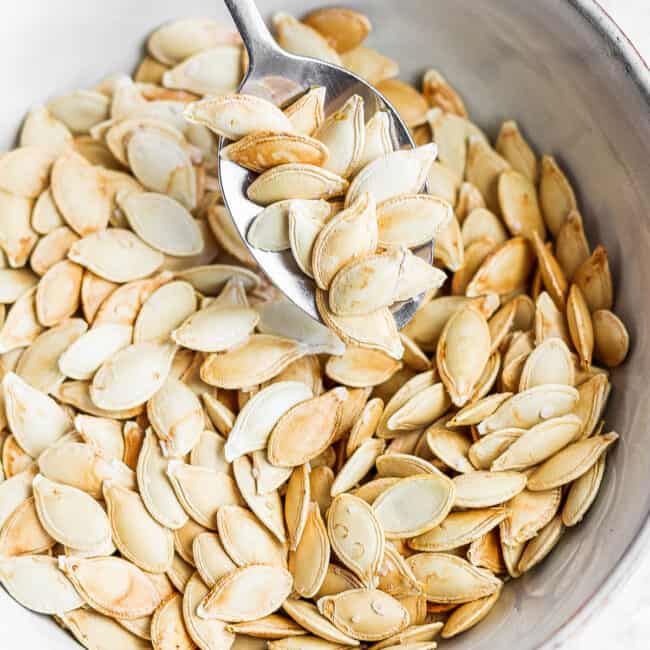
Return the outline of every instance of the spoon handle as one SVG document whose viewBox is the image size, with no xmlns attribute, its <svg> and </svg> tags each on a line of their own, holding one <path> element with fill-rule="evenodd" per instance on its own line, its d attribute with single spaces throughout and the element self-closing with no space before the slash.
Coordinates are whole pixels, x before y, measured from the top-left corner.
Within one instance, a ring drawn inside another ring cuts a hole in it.
<svg viewBox="0 0 650 650">
<path fill-rule="evenodd" d="M 256 63 L 266 57 L 281 51 L 268 29 L 256 5 L 254 0 L 224 0 L 225 4 L 228 9 L 243 40 L 249 56 L 249 64 L 252 69 Z"/>
</svg>

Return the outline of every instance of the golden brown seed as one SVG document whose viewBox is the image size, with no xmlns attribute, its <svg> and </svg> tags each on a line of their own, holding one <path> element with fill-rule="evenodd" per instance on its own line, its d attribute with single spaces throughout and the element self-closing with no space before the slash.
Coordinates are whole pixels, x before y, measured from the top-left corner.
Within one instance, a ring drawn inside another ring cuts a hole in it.
<svg viewBox="0 0 650 650">
<path fill-rule="evenodd" d="M 572 284 L 569 291 L 566 309 L 567 322 L 571 339 L 580 359 L 582 365 L 585 369 L 590 367 L 591 363 L 594 346 L 594 330 L 592 322 L 592 317 L 589 311 L 589 308 L 582 292 L 576 284 Z"/>
<path fill-rule="evenodd" d="M 537 232 L 541 239 L 545 239 L 546 229 L 539 205 L 536 190 L 532 180 L 523 174 L 513 170 L 507 170 L 500 175 L 498 183 L 498 197 L 502 216 L 512 235 L 522 235 L 530 238 L 533 232 Z"/>
<path fill-rule="evenodd" d="M 343 53 L 361 45 L 368 35 L 372 28 L 370 21 L 365 15 L 350 9 L 334 7 L 328 7 L 312 11 L 302 21 L 324 36 L 337 52 Z"/>
<path fill-rule="evenodd" d="M 573 280 L 580 288 L 591 311 L 602 309 L 611 309 L 613 304 L 613 287 L 607 252 L 603 246 L 598 246 L 589 258 L 585 260 L 575 272 Z"/>
<path fill-rule="evenodd" d="M 540 186 L 539 190 L 540 196 L 540 202 L 545 221 L 552 235 L 556 236 L 571 211 L 577 207 L 575 195 L 569 182 L 553 157 L 545 154 L 542 159 L 541 164 Z"/>
<path fill-rule="evenodd" d="M 399 67 L 397 62 L 382 55 L 374 49 L 361 46 L 359 46 L 345 53 L 341 56 L 343 66 L 349 70 L 365 79 L 370 83 L 375 84 L 384 79 L 395 77 L 399 74 Z"/>
<path fill-rule="evenodd" d="M 585 439 L 570 445 L 544 463 L 528 478 L 528 489 L 535 491 L 546 490 L 566 484 L 586 473 L 597 461 L 600 457 L 619 437 L 615 431 Z"/>
<path fill-rule="evenodd" d="M 493 150 L 487 142 L 473 135 L 468 142 L 467 161 L 465 170 L 466 180 L 474 184 L 481 192 L 485 199 L 487 206 L 490 210 L 495 211 L 499 210 L 498 189 L 499 175 L 510 168 L 509 163 Z"/>
<path fill-rule="evenodd" d="M 496 151 L 510 163 L 513 169 L 527 177 L 531 182 L 536 183 L 538 175 L 538 166 L 535 154 L 519 130 L 518 125 L 514 120 L 503 121 L 495 146 Z"/>
<path fill-rule="evenodd" d="M 555 247 L 555 255 L 568 281 L 572 281 L 575 272 L 586 259 L 589 258 L 590 250 L 583 227 L 582 218 L 577 210 L 572 210 L 562 225 L 556 236 Z"/>
<path fill-rule="evenodd" d="M 423 93 L 431 107 L 440 107 L 444 112 L 458 115 L 462 117 L 467 117 L 467 112 L 462 99 L 455 89 L 450 86 L 442 75 L 434 69 L 430 69 L 425 74 L 423 80 Z"/>
<path fill-rule="evenodd" d="M 437 363 L 441 378 L 450 395 L 453 402 L 458 406 L 462 406 L 469 400 L 489 358 L 491 342 L 490 331 L 486 320 L 482 313 L 472 305 L 458 311 L 447 323 L 438 342 L 436 354 Z"/>
<path fill-rule="evenodd" d="M 221 152 L 221 156 L 260 174 L 268 169 L 282 164 L 299 163 L 321 166 L 327 161 L 329 153 L 326 146 L 317 140 L 305 135 L 287 133 L 283 134 L 269 131 L 252 133 L 240 140 L 223 148 Z"/>
<path fill-rule="evenodd" d="M 400 116 L 410 128 L 418 126 L 425 123 L 428 104 L 425 98 L 414 88 L 410 85 L 398 79 L 386 79 L 377 84 L 377 90 L 383 94 L 396 109 Z"/>
<path fill-rule="evenodd" d="M 534 232 L 532 236 L 532 243 L 537 257 L 539 268 L 544 286 L 547 291 L 555 303 L 559 310 L 563 310 L 565 306 L 567 290 L 567 282 L 562 270 L 557 260 L 550 250 L 546 247 L 538 233 Z"/>
<path fill-rule="evenodd" d="M 519 290 L 524 287 L 532 270 L 534 261 L 534 254 L 527 240 L 522 237 L 514 237 L 495 249 L 484 261 L 477 271 L 466 289 L 466 295 L 472 297 L 493 293 L 503 295 Z"/>
<path fill-rule="evenodd" d="M 331 443 L 335 436 L 341 420 L 343 404 L 348 395 L 347 390 L 341 386 L 320 396 L 294 406 L 279 419 L 270 436 L 267 450 L 269 461 L 274 465 L 284 467 L 294 467 L 307 462 L 322 453 Z"/>
<path fill-rule="evenodd" d="M 612 312 L 606 309 L 596 311 L 592 314 L 593 324 L 593 331 L 595 342 L 595 356 L 608 367 L 613 368 L 624 362 L 629 350 L 629 335 L 625 326 L 621 320 Z"/>
</svg>

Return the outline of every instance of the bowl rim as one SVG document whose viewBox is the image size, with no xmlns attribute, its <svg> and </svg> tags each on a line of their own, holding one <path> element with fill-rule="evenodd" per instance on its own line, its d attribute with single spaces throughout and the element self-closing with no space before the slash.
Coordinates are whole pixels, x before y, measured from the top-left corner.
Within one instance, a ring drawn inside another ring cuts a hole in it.
<svg viewBox="0 0 650 650">
<path fill-rule="evenodd" d="M 582 604 L 561 624 L 551 631 L 544 640 L 537 645 L 535 650 L 558 650 L 577 638 L 595 613 L 602 610 L 604 602 L 616 587 L 622 586 L 633 574 L 633 566 L 640 556 L 644 547 L 650 546 L 650 512 L 648 512 L 633 538 L 624 550 L 619 561 L 610 574 L 606 576 L 584 600 Z M 630 78 L 637 88 L 643 102 L 650 108 L 650 69 L 642 55 L 619 25 L 601 4 L 598 0 L 568 0 L 568 4 L 591 26 L 606 43 L 613 57 L 619 60 L 624 68 L 626 76 Z"/>
</svg>

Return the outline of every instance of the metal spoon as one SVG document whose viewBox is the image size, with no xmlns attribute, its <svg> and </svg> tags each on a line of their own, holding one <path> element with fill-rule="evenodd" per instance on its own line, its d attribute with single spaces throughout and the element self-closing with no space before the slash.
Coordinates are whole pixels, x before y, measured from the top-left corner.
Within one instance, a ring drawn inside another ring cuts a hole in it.
<svg viewBox="0 0 650 650">
<path fill-rule="evenodd" d="M 414 144 L 408 129 L 390 103 L 363 79 L 335 65 L 319 60 L 293 55 L 281 49 L 269 32 L 253 0 L 224 0 L 241 35 L 249 57 L 248 72 L 238 92 L 264 97 L 283 107 L 313 87 L 321 86 L 326 88 L 326 115 L 336 110 L 354 93 L 363 97 L 366 119 L 379 110 L 387 111 L 391 118 L 394 149 L 413 148 Z M 320 320 L 315 303 L 315 283 L 299 270 L 290 252 L 267 252 L 248 246 L 247 233 L 251 222 L 263 208 L 247 199 L 246 189 L 256 176 L 234 162 L 219 158 L 219 174 L 224 201 L 240 234 L 256 261 L 274 284 L 294 303 L 314 319 Z M 419 296 L 414 299 L 395 304 L 392 309 L 398 328 L 402 328 L 413 316 L 423 297 Z M 416 253 L 431 262 L 433 244 L 423 247 Z M 219 150 L 225 143 L 222 137 Z"/>
</svg>

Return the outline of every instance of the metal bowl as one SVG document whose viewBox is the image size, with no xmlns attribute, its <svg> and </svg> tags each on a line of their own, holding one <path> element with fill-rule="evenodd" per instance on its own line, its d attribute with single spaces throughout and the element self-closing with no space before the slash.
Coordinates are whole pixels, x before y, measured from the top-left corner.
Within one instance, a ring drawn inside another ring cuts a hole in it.
<svg viewBox="0 0 650 650">
<path fill-rule="evenodd" d="M 650 186 L 647 169 L 650 158 L 650 81 L 647 68 L 625 37 L 594 0 L 548 0 L 540 3 L 517 0 L 345 0 L 369 15 L 376 28 L 369 43 L 400 62 L 403 77 L 414 79 L 430 65 L 440 69 L 465 97 L 472 118 L 494 136 L 502 119 L 515 118 L 539 152 L 554 152 L 574 183 L 591 242 L 603 242 L 609 250 L 616 288 L 616 309 L 630 329 L 632 348 L 627 363 L 612 374 L 613 392 L 607 415 L 608 426 L 620 431 L 621 439 L 609 456 L 607 471 L 599 498 L 581 526 L 569 530 L 553 554 L 542 565 L 523 578 L 507 585 L 497 607 L 481 625 L 444 647 L 476 650 L 558 648 L 575 632 L 634 567 L 641 550 L 650 539 L 650 491 L 648 487 L 650 399 L 650 359 L 648 281 L 650 277 Z M 182 15 L 226 15 L 218 0 L 20 0 L 3 12 L 1 146 L 10 147 L 27 108 L 61 91 L 91 85 L 107 72 L 132 70 L 145 36 L 157 24 Z M 1 591 L 2 647 L 66 649 L 75 643 L 49 619 L 34 616 Z M 280 8 L 299 15 L 313 7 L 331 3 L 321 0 L 258 0 L 265 14 Z"/>
</svg>

